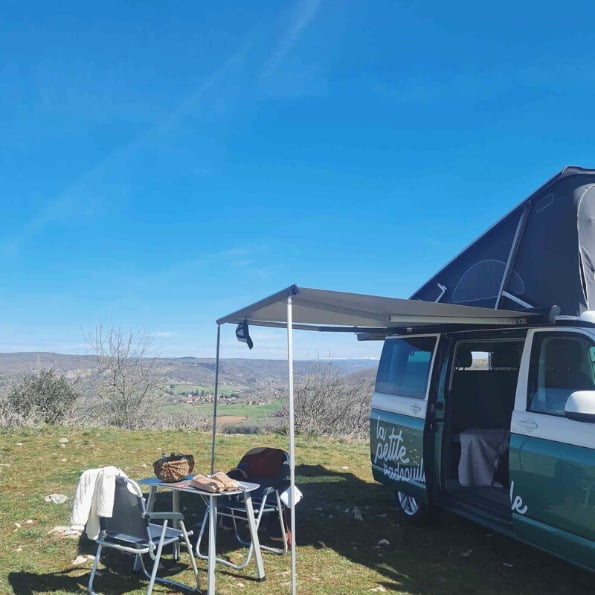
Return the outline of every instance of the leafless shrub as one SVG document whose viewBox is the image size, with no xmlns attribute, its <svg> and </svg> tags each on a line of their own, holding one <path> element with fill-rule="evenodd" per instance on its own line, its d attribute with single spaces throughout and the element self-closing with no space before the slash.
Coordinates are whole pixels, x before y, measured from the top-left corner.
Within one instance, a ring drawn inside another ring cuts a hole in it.
<svg viewBox="0 0 595 595">
<path fill-rule="evenodd" d="M 144 331 L 125 330 L 113 327 L 106 330 L 99 324 L 92 335 L 87 335 L 87 340 L 95 351 L 98 360 L 99 390 L 98 414 L 106 420 L 109 424 L 129 429 L 134 429 L 145 426 L 147 417 L 155 405 L 155 399 L 163 381 L 159 376 L 155 365 L 156 361 L 152 354 L 152 337 Z"/>
<path fill-rule="evenodd" d="M 367 437 L 369 429 L 369 405 L 373 387 L 373 379 L 363 373 L 341 377 L 331 363 L 319 362 L 313 372 L 297 379 L 294 400 L 296 432 L 300 433 L 341 437 L 362 438 Z"/>
</svg>

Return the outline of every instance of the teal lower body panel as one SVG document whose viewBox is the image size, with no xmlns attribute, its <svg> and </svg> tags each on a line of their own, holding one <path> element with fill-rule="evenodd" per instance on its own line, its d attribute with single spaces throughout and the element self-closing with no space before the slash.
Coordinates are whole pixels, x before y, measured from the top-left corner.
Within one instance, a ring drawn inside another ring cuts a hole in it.
<svg viewBox="0 0 595 595">
<path fill-rule="evenodd" d="M 540 438 L 512 434 L 510 444 L 510 497 L 515 533 L 519 539 L 595 572 L 595 457 L 592 449 Z"/>
<path fill-rule="evenodd" d="M 370 435 L 372 470 L 375 480 L 393 489 L 398 490 L 415 497 L 421 502 L 426 503 L 428 499 L 423 454 L 423 443 L 425 420 L 396 413 L 373 409 L 370 418 Z"/>
<path fill-rule="evenodd" d="M 523 516 L 514 514 L 515 537 L 542 550 L 589 570 L 595 573 L 595 542 L 545 524 Z"/>
</svg>

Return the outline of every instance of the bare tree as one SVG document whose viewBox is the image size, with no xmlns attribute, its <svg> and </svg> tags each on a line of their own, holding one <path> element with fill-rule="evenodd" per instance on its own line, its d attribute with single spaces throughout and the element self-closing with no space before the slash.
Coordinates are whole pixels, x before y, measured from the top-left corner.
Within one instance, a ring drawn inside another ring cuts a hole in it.
<svg viewBox="0 0 595 595">
<path fill-rule="evenodd" d="M 373 389 L 373 379 L 367 374 L 355 374 L 341 377 L 330 362 L 318 362 L 314 370 L 297 380 L 294 403 L 296 432 L 320 435 L 343 436 L 362 438 L 368 435 L 369 424 L 368 420 L 371 394 Z"/>
<path fill-rule="evenodd" d="M 112 425 L 132 429 L 146 425 L 146 419 L 151 409 L 158 390 L 162 383 L 156 368 L 156 361 L 152 351 L 152 336 L 144 331 L 125 330 L 112 327 L 106 330 L 99 324 L 92 335 L 87 335 L 87 339 L 95 351 L 98 361 L 100 407 L 107 421 Z"/>
</svg>

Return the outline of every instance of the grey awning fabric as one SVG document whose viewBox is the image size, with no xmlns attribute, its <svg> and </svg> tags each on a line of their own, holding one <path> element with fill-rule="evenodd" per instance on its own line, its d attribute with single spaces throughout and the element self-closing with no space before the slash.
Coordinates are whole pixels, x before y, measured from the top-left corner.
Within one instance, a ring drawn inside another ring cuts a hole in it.
<svg viewBox="0 0 595 595">
<path fill-rule="evenodd" d="M 264 299 L 217 320 L 217 324 L 246 322 L 251 325 L 278 327 L 287 327 L 287 298 L 292 297 L 293 329 L 335 332 L 381 332 L 391 328 L 428 325 L 453 324 L 514 326 L 524 324 L 535 314 L 523 312 L 403 299 L 298 287 L 294 284 Z"/>
</svg>

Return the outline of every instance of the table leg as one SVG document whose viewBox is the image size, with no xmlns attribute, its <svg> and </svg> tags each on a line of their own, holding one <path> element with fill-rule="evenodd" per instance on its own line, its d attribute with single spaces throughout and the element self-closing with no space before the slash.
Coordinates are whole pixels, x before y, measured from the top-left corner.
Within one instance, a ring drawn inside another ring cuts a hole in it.
<svg viewBox="0 0 595 595">
<path fill-rule="evenodd" d="M 147 512 L 152 512 L 153 510 L 154 503 L 157 489 L 156 486 L 151 486 L 150 489 L 149 494 L 147 498 L 146 504 L 146 508 Z"/>
<path fill-rule="evenodd" d="M 172 512 L 180 512 L 180 496 L 178 490 L 172 490 Z M 174 544 L 174 549 L 173 554 L 176 561 L 180 559 L 180 542 Z M 175 521 L 172 524 L 173 528 L 179 529 L 179 522 Z"/>
<path fill-rule="evenodd" d="M 217 513 L 217 497 L 212 495 L 209 498 L 209 527 L 208 550 L 208 595 L 215 595 L 215 579 L 216 549 L 216 535 Z"/>
<path fill-rule="evenodd" d="M 244 492 L 245 505 L 246 509 L 251 540 L 257 565 L 258 577 L 261 581 L 265 579 L 265 574 L 258 534 L 258 529 L 256 525 L 251 496 L 250 492 Z"/>
</svg>

